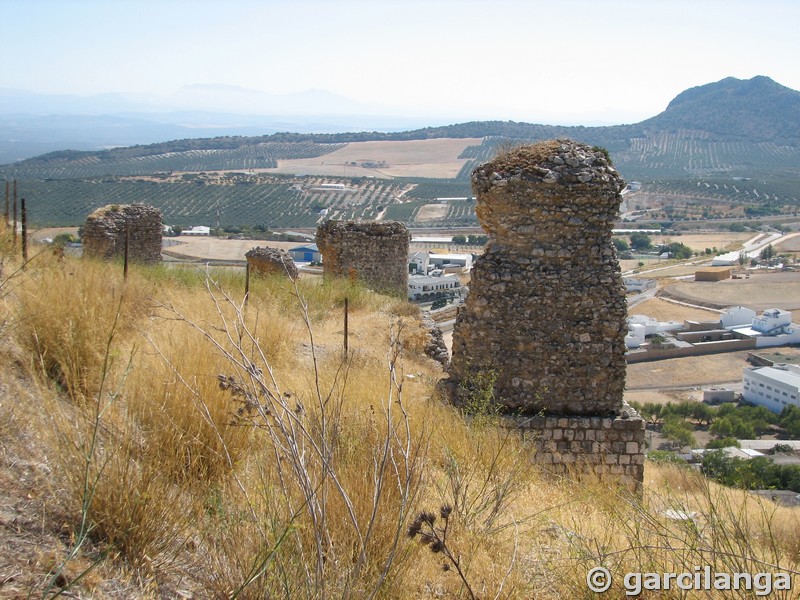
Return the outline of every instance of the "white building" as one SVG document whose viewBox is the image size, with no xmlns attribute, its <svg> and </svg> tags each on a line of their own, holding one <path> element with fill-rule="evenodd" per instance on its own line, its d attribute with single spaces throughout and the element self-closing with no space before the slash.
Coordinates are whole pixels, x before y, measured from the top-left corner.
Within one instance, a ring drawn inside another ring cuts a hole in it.
<svg viewBox="0 0 800 600">
<path fill-rule="evenodd" d="M 782 346 L 800 343 L 800 326 L 793 324 L 791 312 L 777 308 L 767 310 L 759 317 L 754 317 L 750 325 L 726 327 L 742 338 L 755 338 L 757 348 L 765 347 Z"/>
<path fill-rule="evenodd" d="M 785 408 L 790 405 L 800 406 L 800 366 L 787 364 L 778 364 L 772 367 L 749 367 L 744 370 L 743 385 L 743 399 L 748 403 L 765 407 L 775 413 L 779 413 Z"/>
<path fill-rule="evenodd" d="M 625 341 L 626 347 L 632 349 L 640 347 L 645 341 L 645 337 L 661 333 L 670 333 L 678 331 L 683 328 L 683 324 L 675 321 L 660 322 L 653 318 L 643 315 L 632 315 L 626 319 L 628 327 L 628 335 L 625 336 Z"/>
<path fill-rule="evenodd" d="M 448 270 L 452 269 L 456 270 L 459 269 L 464 272 L 470 271 L 473 265 L 473 259 L 472 254 L 461 254 L 457 253 L 441 254 L 430 253 L 429 258 L 429 263 L 438 269 Z"/>
<path fill-rule="evenodd" d="M 765 310 L 761 317 L 754 318 L 752 322 L 752 329 L 768 335 L 775 333 L 784 333 L 787 326 L 791 326 L 792 322 L 792 314 L 788 311 L 775 308 L 773 309 Z"/>
<path fill-rule="evenodd" d="M 193 226 L 190 228 L 182 231 L 182 235 L 197 236 L 206 236 L 210 235 L 210 227 L 204 226 Z"/>
<path fill-rule="evenodd" d="M 419 251 L 409 254 L 409 273 L 415 273 L 424 275 L 428 273 L 429 261 L 429 256 L 428 252 L 423 252 Z"/>
<path fill-rule="evenodd" d="M 458 275 L 445 275 L 435 276 L 420 275 L 409 277 L 408 286 L 408 300 L 421 301 L 433 300 L 441 297 L 456 296 L 460 296 L 462 286 Z"/>
<path fill-rule="evenodd" d="M 756 311 L 742 306 L 730 307 L 721 318 L 721 326 L 726 329 L 751 324 L 757 315 Z"/>
</svg>

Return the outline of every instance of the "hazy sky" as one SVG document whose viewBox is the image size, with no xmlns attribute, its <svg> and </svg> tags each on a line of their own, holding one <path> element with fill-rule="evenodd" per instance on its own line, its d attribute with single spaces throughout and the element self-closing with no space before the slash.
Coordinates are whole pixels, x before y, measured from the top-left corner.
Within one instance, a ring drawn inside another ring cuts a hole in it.
<svg viewBox="0 0 800 600">
<path fill-rule="evenodd" d="M 0 68 L 0 87 L 52 93 L 94 94 L 104 92 L 149 93 L 167 96 L 190 84 L 223 84 L 278 94 L 321 88 L 363 103 L 390 106 L 392 114 L 509 119 L 542 122 L 632 122 L 657 114 L 682 90 L 731 76 L 745 78 L 764 74 L 793 89 L 800 89 L 800 0 L 287 0 L 0 0 L 3 52 Z"/>
</svg>

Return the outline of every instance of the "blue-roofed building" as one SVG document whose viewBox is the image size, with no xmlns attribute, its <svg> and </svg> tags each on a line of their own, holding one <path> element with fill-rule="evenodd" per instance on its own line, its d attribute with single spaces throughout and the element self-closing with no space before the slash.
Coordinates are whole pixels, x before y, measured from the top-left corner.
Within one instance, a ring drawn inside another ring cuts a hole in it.
<svg viewBox="0 0 800 600">
<path fill-rule="evenodd" d="M 293 260 L 297 263 L 321 262 L 321 255 L 316 243 L 296 247 L 289 250 L 289 254 L 291 255 Z"/>
</svg>

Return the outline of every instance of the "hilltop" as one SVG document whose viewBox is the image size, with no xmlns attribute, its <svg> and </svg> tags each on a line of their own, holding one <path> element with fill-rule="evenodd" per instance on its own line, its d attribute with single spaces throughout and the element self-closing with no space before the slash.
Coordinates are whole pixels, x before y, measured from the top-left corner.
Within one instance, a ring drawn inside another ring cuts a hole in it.
<svg viewBox="0 0 800 600">
<path fill-rule="evenodd" d="M 169 220 L 181 224 L 208 222 L 224 198 L 222 224 L 260 223 L 280 227 L 314 226 L 320 209 L 331 208 L 343 218 L 373 218 L 389 205 L 387 218 L 412 219 L 418 208 L 439 198 L 468 198 L 470 170 L 492 157 L 500 146 L 556 138 L 570 138 L 607 149 L 624 179 L 644 182 L 646 192 L 669 197 L 672 208 L 699 204 L 729 206 L 718 214 L 725 217 L 790 214 L 800 195 L 800 93 L 761 75 L 748 80 L 729 78 L 681 92 L 660 114 L 636 124 L 599 127 L 557 126 L 505 121 L 478 121 L 397 132 L 299 133 L 285 132 L 253 137 L 231 136 L 186 139 L 96 151 L 62 150 L 1 167 L 5 178 L 26 180 L 29 198 L 37 197 L 38 204 L 32 206 L 32 217 L 48 224 L 78 224 L 86 212 L 101 203 L 141 200 L 160 206 Z M 323 181 L 341 179 L 356 194 L 352 198 L 306 193 L 315 184 L 297 176 L 320 176 Z M 446 226 L 475 224 L 470 212 L 461 207 L 435 224 Z M 374 192 L 365 178 L 386 180 L 385 189 Z M 687 219 L 698 211 L 682 209 Z"/>
</svg>

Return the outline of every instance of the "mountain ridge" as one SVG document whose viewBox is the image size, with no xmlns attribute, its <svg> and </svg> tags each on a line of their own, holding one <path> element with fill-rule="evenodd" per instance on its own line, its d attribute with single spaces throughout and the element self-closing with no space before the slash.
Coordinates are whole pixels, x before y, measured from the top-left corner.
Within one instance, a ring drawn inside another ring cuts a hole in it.
<svg viewBox="0 0 800 600">
<path fill-rule="evenodd" d="M 570 126 L 548 125 L 514 121 L 473 121 L 394 132 L 378 131 L 356 131 L 340 133 L 300 133 L 286 131 L 257 136 L 227 135 L 203 138 L 182 138 L 160 143 L 135 145 L 99 151 L 63 151 L 37 156 L 17 164 L 21 166 L 37 162 L 70 158 L 83 158 L 94 155 L 105 160 L 112 159 L 115 155 L 142 156 L 193 149 L 214 149 L 270 142 L 346 143 L 360 141 L 397 141 L 442 138 L 495 137 L 536 140 L 566 137 L 604 146 L 611 152 L 629 150 L 633 139 L 651 136 L 658 131 L 684 131 L 699 132 L 694 136 L 716 141 L 770 142 L 784 146 L 800 146 L 800 92 L 785 87 L 764 76 L 757 76 L 747 80 L 728 77 L 717 82 L 687 89 L 676 96 L 662 113 L 636 124 L 601 126 Z"/>
</svg>

